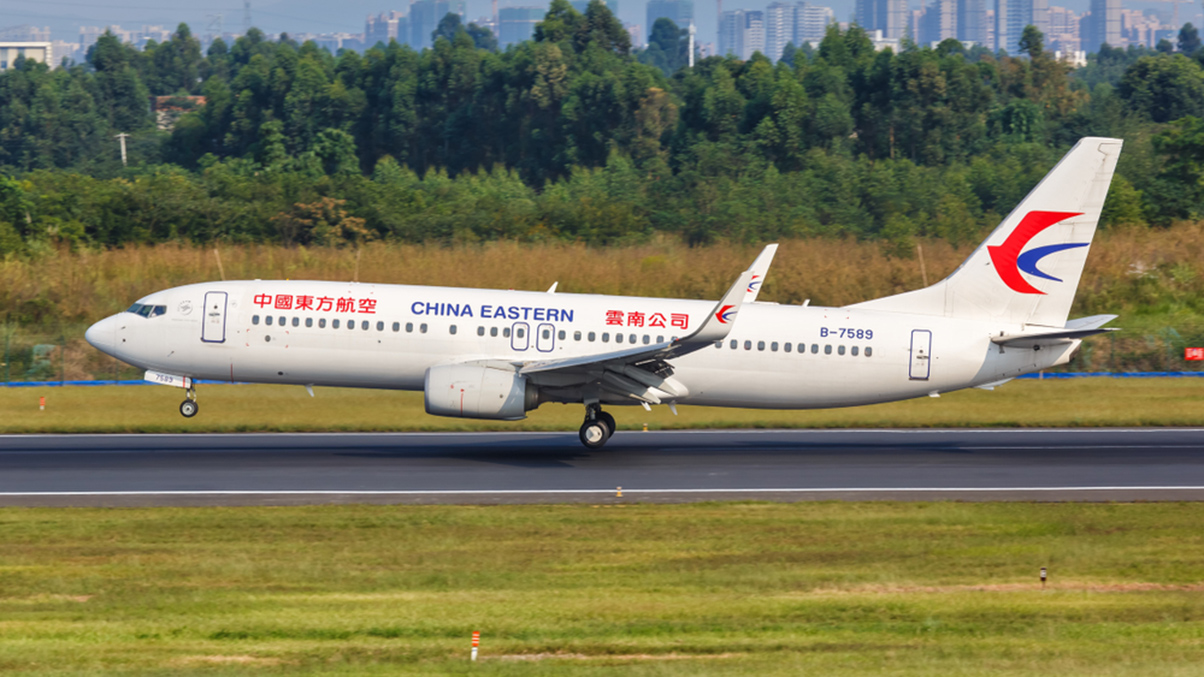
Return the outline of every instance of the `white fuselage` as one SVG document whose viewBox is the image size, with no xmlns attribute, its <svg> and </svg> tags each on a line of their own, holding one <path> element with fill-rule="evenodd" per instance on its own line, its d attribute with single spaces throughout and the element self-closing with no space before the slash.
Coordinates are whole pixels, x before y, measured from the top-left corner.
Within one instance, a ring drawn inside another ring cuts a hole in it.
<svg viewBox="0 0 1204 677">
<path fill-rule="evenodd" d="M 104 320 L 89 331 L 89 340 L 121 360 L 149 370 L 201 379 L 247 382 L 422 390 L 428 368 L 479 359 L 519 363 L 621 350 L 690 334 L 715 308 L 711 301 L 434 287 L 304 281 L 239 281 L 197 284 L 156 292 L 138 303 L 165 307 L 163 314 L 147 318 L 127 311 Z M 898 400 L 996 382 L 1068 361 L 1079 341 L 1040 348 L 999 348 L 990 337 L 1024 331 L 1018 325 L 893 312 L 754 303 L 744 305 L 727 338 L 715 345 L 673 360 L 674 378 L 688 388 L 688 394 L 674 401 L 691 404 L 782 409 L 837 407 Z"/>
</svg>

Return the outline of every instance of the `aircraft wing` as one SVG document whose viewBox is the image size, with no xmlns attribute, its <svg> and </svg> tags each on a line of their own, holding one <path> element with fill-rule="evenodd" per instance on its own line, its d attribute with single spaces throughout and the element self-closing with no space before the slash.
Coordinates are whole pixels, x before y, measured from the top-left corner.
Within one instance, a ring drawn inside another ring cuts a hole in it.
<svg viewBox="0 0 1204 677">
<path fill-rule="evenodd" d="M 517 365 L 519 374 L 557 383 L 593 384 L 600 397 L 631 399 L 648 405 L 685 396 L 689 391 L 684 385 L 672 378 L 672 368 L 668 361 L 713 345 L 727 336 L 745 299 L 753 272 L 751 268 L 741 275 L 708 315 L 699 328 L 687 336 L 655 344 L 596 354 L 557 359 L 526 362 Z"/>
<path fill-rule="evenodd" d="M 746 303 L 752 303 L 756 300 L 778 247 L 777 243 L 767 245 L 749 268 L 751 275 L 744 301 Z"/>
</svg>

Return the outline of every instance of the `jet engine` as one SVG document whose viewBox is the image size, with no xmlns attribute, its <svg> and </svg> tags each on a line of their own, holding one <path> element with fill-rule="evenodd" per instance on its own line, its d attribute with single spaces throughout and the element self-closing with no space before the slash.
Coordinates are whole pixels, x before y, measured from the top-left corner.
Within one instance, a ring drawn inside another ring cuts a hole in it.
<svg viewBox="0 0 1204 677">
<path fill-rule="evenodd" d="M 516 420 L 525 418 L 525 412 L 537 407 L 539 403 L 538 389 L 508 366 L 498 368 L 479 364 L 452 364 L 432 367 L 426 371 L 424 390 L 425 409 L 427 413 L 440 416 L 487 419 Z"/>
</svg>

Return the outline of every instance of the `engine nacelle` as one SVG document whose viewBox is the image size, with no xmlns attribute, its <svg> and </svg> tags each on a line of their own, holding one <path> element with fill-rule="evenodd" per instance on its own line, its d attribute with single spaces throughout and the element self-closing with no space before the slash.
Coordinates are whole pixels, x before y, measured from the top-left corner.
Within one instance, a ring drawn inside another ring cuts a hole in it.
<svg viewBox="0 0 1204 677">
<path fill-rule="evenodd" d="M 486 419 L 518 420 L 525 418 L 525 412 L 539 405 L 538 389 L 512 369 L 502 369 L 476 364 L 453 364 L 433 367 L 426 371 L 424 391 L 425 410 L 429 414 L 441 416 Z"/>
</svg>

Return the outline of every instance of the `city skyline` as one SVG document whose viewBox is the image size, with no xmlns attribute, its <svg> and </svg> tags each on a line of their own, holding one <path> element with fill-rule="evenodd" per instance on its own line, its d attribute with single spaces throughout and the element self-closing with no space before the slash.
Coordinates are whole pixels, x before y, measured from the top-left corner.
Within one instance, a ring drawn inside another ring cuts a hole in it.
<svg viewBox="0 0 1204 677">
<path fill-rule="evenodd" d="M 62 5 L 30 0 L 4 0 L 5 7 L 0 16 L 0 30 L 23 25 L 50 27 L 54 40 L 77 40 L 79 27 L 119 24 L 128 28 L 140 29 L 144 25 L 162 25 L 172 28 L 184 21 L 198 36 L 210 32 L 219 13 L 224 33 L 242 33 L 245 8 L 242 0 L 157 0 L 124 0 L 119 6 L 107 7 L 105 2 L 82 0 Z M 253 25 L 268 34 L 291 33 L 363 32 L 365 17 L 391 11 L 404 11 L 409 3 L 384 0 L 345 0 L 336 4 L 311 0 L 251 0 L 250 12 Z M 695 2 L 694 16 L 700 42 L 715 42 L 718 28 L 717 3 Z M 1171 17 L 1173 4 L 1156 0 L 1141 2 L 1130 0 L 1123 3 L 1123 9 L 1156 14 L 1168 23 Z M 624 23 L 641 25 L 646 37 L 646 2 L 620 2 L 618 16 Z M 472 21 L 492 14 L 491 0 L 466 0 L 465 20 Z M 1192 21 L 1197 27 L 1204 23 L 1204 13 L 1199 2 L 1184 2 L 1180 8 L 1180 22 Z M 853 15 L 855 0 L 835 0 L 820 3 L 833 9 L 838 22 L 848 22 Z M 764 11 L 771 0 L 725 0 L 722 9 Z M 1091 0 L 1063 0 L 1055 3 L 1082 15 L 1090 9 Z M 499 7 L 548 6 L 546 2 L 526 0 L 500 1 Z M 909 10 L 920 10 L 931 1 L 912 0 L 906 4 Z"/>
<path fill-rule="evenodd" d="M 1152 46 L 1168 33 L 1169 6 L 1144 7 L 1145 2 L 1114 0 L 1083 0 L 1089 4 L 1081 11 L 1074 11 L 1075 1 L 1051 6 L 1049 0 L 928 0 L 926 5 L 905 0 L 854 0 L 850 16 L 872 33 L 877 28 L 887 44 L 908 36 L 923 45 L 950 38 L 1018 52 L 1021 29 L 1031 22 L 1046 35 L 1046 45 L 1064 52 L 1096 51 L 1099 39 L 1120 47 L 1134 44 Z M 638 22 L 626 21 L 635 46 L 642 45 L 657 15 L 674 19 L 684 28 L 689 18 L 694 16 L 700 49 L 741 55 L 746 58 L 757 50 L 776 60 L 786 42 L 816 41 L 819 36 L 799 34 L 794 25 L 806 21 L 821 27 L 833 19 L 843 23 L 836 9 L 841 2 L 827 2 L 822 6 L 799 1 L 729 2 L 697 5 L 692 0 L 606 1 L 621 19 L 634 11 L 644 14 Z M 392 10 L 369 14 L 358 30 L 286 31 L 299 39 L 314 39 L 333 52 L 342 47 L 361 49 L 381 41 L 396 40 L 416 48 L 430 46 L 430 33 L 446 11 L 458 12 L 465 23 L 489 24 L 502 47 L 529 38 L 546 5 L 529 0 L 507 1 L 486 5 L 486 13 L 474 16 L 472 7 L 481 4 L 473 0 L 418 0 Z M 51 27 L 28 27 L 28 40 L 53 40 L 56 61 L 65 56 L 82 61 L 82 52 L 105 28 L 87 24 L 66 40 Z M 177 24 L 115 29 L 122 40 L 139 45 L 149 40 L 165 41 Z M 728 14 L 724 36 L 717 31 L 708 36 L 702 19 L 709 6 Z M 244 5 L 242 20 L 274 36 L 254 19 L 255 7 Z M 199 28 L 189 24 L 194 34 L 204 37 L 217 33 L 212 23 Z M 226 38 L 243 33 L 228 24 L 218 24 Z M 11 39 L 12 24 L 0 26 L 0 37 Z M 1180 24 L 1192 19 L 1192 13 L 1180 7 Z M 501 13 L 501 25 L 493 25 L 489 11 Z M 589 0 L 577 0 L 570 3 L 582 12 Z M 804 20 L 801 7 L 810 7 L 812 16 Z M 348 0 L 351 6 L 362 0 Z"/>
</svg>

